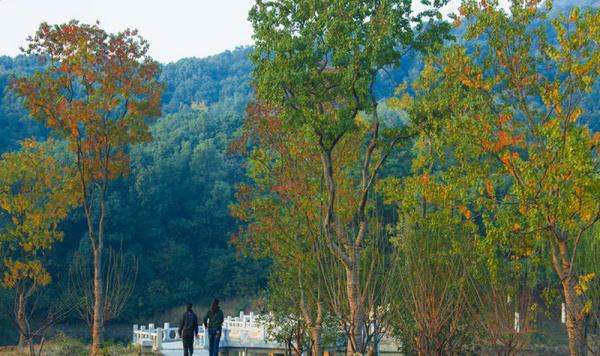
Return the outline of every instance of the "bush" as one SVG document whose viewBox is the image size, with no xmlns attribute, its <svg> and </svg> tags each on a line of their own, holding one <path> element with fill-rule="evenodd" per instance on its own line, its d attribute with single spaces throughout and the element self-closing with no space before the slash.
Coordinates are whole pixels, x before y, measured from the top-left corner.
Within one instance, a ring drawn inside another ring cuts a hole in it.
<svg viewBox="0 0 600 356">
<path fill-rule="evenodd" d="M 47 341 L 44 349 L 48 356 L 63 356 L 88 355 L 90 350 L 89 345 L 86 344 L 77 339 L 66 336 L 63 334 L 59 334 L 59 335 Z"/>
<path fill-rule="evenodd" d="M 44 348 L 45 352 L 43 353 L 49 356 L 82 356 L 89 355 L 90 349 L 90 345 L 83 342 L 77 339 L 65 336 L 64 334 L 60 334 L 47 342 Z M 107 340 L 101 352 L 105 356 L 116 356 L 139 355 L 134 345 L 130 344 L 126 345 L 121 343 L 115 343 L 110 340 Z"/>
</svg>

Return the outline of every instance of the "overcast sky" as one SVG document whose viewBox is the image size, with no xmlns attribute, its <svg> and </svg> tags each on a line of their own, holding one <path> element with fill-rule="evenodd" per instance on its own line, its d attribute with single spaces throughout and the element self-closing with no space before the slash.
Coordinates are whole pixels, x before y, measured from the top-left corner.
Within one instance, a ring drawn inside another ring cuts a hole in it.
<svg viewBox="0 0 600 356">
<path fill-rule="evenodd" d="M 0 0 L 0 54 L 13 56 L 20 53 L 19 48 L 26 45 L 27 36 L 34 34 L 40 23 L 45 21 L 51 24 L 63 23 L 75 18 L 86 23 L 101 22 L 101 27 L 110 32 L 116 32 L 128 28 L 137 28 L 142 36 L 149 40 L 151 56 L 162 62 L 169 62 L 188 57 L 204 57 L 240 46 L 252 44 L 252 28 L 245 18 L 255 0 L 73 0 Z M 453 0 L 445 12 L 455 10 L 460 0 Z"/>
</svg>

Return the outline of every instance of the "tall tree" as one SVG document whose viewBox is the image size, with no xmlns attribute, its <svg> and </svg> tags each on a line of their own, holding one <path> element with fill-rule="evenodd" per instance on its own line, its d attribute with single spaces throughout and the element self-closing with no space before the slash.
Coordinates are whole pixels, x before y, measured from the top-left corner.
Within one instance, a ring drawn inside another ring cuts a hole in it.
<svg viewBox="0 0 600 356">
<path fill-rule="evenodd" d="M 577 276 L 575 268 L 579 247 L 586 234 L 600 219 L 600 178 L 598 174 L 600 141 L 600 134 L 594 134 L 578 119 L 582 113 L 581 102 L 591 90 L 600 72 L 600 11 L 593 8 L 582 11 L 575 7 L 568 16 L 562 15 L 552 21 L 550 28 L 544 20 L 546 12 L 540 1 L 511 1 L 510 14 L 499 7 L 496 1 L 465 1 L 459 9 L 467 22 L 466 39 L 476 43 L 473 47 L 453 46 L 427 66 L 422 75 L 423 91 L 419 106 L 432 117 L 436 117 L 438 126 L 443 128 L 437 143 L 444 147 L 447 162 L 455 162 L 447 177 L 465 183 L 452 185 L 473 197 L 471 203 L 479 209 L 481 221 L 485 227 L 486 243 L 492 247 L 504 246 L 512 258 L 531 256 L 540 251 L 534 247 L 542 241 L 550 251 L 550 261 L 561 284 L 568 313 L 567 326 L 571 355 L 586 354 L 583 321 L 589 309 L 583 302 L 579 282 L 587 276 Z M 462 205 L 463 212 L 471 214 L 468 208 Z"/>
<path fill-rule="evenodd" d="M 300 326 L 302 336 L 307 330 L 310 340 L 310 352 L 314 355 L 322 355 L 322 328 L 326 314 L 323 288 L 317 261 L 321 230 L 319 221 L 321 193 L 319 175 L 320 169 L 319 154 L 316 147 L 306 144 L 306 138 L 301 135 L 295 135 L 282 127 L 278 118 L 278 110 L 266 104 L 254 103 L 248 107 L 243 136 L 233 146 L 248 157 L 248 175 L 250 182 L 238 185 L 237 202 L 232 208 L 232 215 L 248 224 L 232 240 L 239 249 L 255 257 L 272 259 L 276 267 L 272 272 L 272 281 L 269 294 L 270 303 L 280 321 L 290 317 L 278 314 L 290 312 L 300 320 L 294 321 L 292 330 L 296 336 Z M 274 283 L 283 283 L 294 290 L 283 293 Z M 299 355 L 305 351 L 297 339 L 295 349 Z"/>
<path fill-rule="evenodd" d="M 159 65 L 147 56 L 148 44 L 134 29 L 109 35 L 96 24 L 90 25 L 72 21 L 65 24 L 51 26 L 43 22 L 34 36 L 29 38 L 29 45 L 25 53 L 35 55 L 47 64 L 44 70 L 36 72 L 33 76 L 18 79 L 13 87 L 25 100 L 25 104 L 33 117 L 41 121 L 59 137 L 67 140 L 71 151 L 75 154 L 79 189 L 88 226 L 87 233 L 93 254 L 94 288 L 94 311 L 92 333 L 92 355 L 97 355 L 103 344 L 103 296 L 102 255 L 104 250 L 105 222 L 107 212 L 106 199 L 110 181 L 122 176 L 128 169 L 127 148 L 128 144 L 152 140 L 147 124 L 160 115 L 160 97 L 163 87 L 157 80 Z"/>
<path fill-rule="evenodd" d="M 387 67 L 399 64 L 402 57 L 408 50 L 432 47 L 446 37 L 448 25 L 440 20 L 438 9 L 447 1 L 435 1 L 431 9 L 415 16 L 411 11 L 411 0 L 290 1 L 286 0 L 268 1 L 258 0 L 248 16 L 254 27 L 256 50 L 252 57 L 255 64 L 254 81 L 258 98 L 281 109 L 280 117 L 286 128 L 297 133 L 309 131 L 313 136 L 312 145 L 318 146 L 327 196 L 322 222 L 326 245 L 343 267 L 345 278 L 344 285 L 348 314 L 344 327 L 348 335 L 348 354 L 365 353 L 368 346 L 365 327 L 366 318 L 364 285 L 360 282 L 369 274 L 361 267 L 360 258 L 368 231 L 367 205 L 370 193 L 379 171 L 390 151 L 405 135 L 397 131 L 382 136 L 374 87 L 380 72 Z M 341 211 L 349 208 L 339 200 L 337 182 L 334 172 L 339 165 L 333 154 L 343 137 L 359 131 L 360 121 L 369 123 L 363 138 L 366 144 L 355 147 L 359 157 L 357 187 L 353 193 L 351 218 L 344 222 Z"/>
<path fill-rule="evenodd" d="M 57 242 L 62 240 L 63 234 L 59 229 L 59 223 L 66 218 L 69 211 L 78 201 L 74 190 L 75 184 L 73 175 L 62 165 L 49 155 L 47 148 L 32 140 L 21 141 L 22 148 L 19 152 L 3 154 L 0 160 L 0 249 L 3 253 L 3 275 L 2 286 L 15 291 L 15 310 L 16 324 L 20 334 L 19 345 L 23 347 L 28 344 L 30 355 L 35 354 L 34 347 L 36 331 L 42 331 L 30 325 L 29 310 L 30 300 L 40 289 L 51 282 L 51 275 L 43 265 L 43 255 Z"/>
</svg>

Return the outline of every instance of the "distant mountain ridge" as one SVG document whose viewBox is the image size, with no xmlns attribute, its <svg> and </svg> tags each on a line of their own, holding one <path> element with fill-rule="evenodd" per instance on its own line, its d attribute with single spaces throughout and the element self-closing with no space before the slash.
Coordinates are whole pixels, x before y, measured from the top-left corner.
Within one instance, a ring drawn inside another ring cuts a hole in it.
<svg viewBox="0 0 600 356">
<path fill-rule="evenodd" d="M 252 93 L 251 84 L 252 64 L 248 56 L 254 49 L 250 45 L 204 58 L 183 58 L 176 62 L 163 65 L 161 78 L 165 83 L 162 111 L 164 115 L 197 110 L 206 111 L 209 107 L 225 100 L 234 98 L 238 104 L 250 100 Z M 26 137 L 33 136 L 44 137 L 47 133 L 40 125 L 29 118 L 21 103 L 9 89 L 10 77 L 30 74 L 42 67 L 35 58 L 20 55 L 15 57 L 0 56 L 0 132 L 0 152 L 16 148 L 16 142 Z M 404 81 L 412 82 L 419 74 L 422 64 L 416 55 L 407 55 L 402 61 L 400 66 L 382 73 L 376 87 L 377 97 L 384 98 L 392 96 L 396 87 Z M 583 120 L 595 131 L 600 130 L 599 116 L 590 117 L 590 113 L 600 112 L 600 102 L 597 98 L 600 94 L 600 84 L 597 84 L 592 95 L 586 99 L 584 105 L 589 113 Z M 569 11 L 573 6 L 588 7 L 600 7 L 600 0 L 561 0 L 553 2 L 552 15 Z M 243 114 L 244 108 L 239 108 Z"/>
<path fill-rule="evenodd" d="M 253 48 L 247 47 L 242 47 L 205 58 L 186 58 L 173 63 L 163 65 L 161 78 L 165 83 L 165 90 L 163 94 L 163 114 L 170 114 L 208 107 L 227 98 L 237 97 L 248 100 L 251 94 L 250 82 L 252 65 L 248 55 Z M 0 152 L 16 148 L 16 142 L 26 137 L 32 136 L 43 137 L 48 133 L 43 128 L 29 117 L 21 102 L 11 91 L 9 85 L 12 77 L 32 74 L 43 67 L 35 58 L 23 55 L 14 57 L 0 56 L 0 130 L 3 134 L 0 138 Z"/>
</svg>

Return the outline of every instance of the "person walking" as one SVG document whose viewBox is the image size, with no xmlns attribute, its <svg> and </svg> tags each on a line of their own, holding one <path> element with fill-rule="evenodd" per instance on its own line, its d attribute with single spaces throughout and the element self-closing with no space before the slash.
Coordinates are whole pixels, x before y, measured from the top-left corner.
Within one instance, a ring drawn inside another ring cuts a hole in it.
<svg viewBox="0 0 600 356">
<path fill-rule="evenodd" d="M 208 329 L 209 339 L 209 356 L 218 356 L 219 352 L 219 344 L 222 332 L 222 325 L 224 320 L 224 316 L 222 311 L 219 306 L 219 300 L 215 298 L 211 306 L 211 307 L 206 314 L 203 321 L 204 327 Z"/>
<path fill-rule="evenodd" d="M 184 356 L 191 356 L 193 353 L 194 336 L 198 334 L 198 319 L 195 313 L 193 312 L 191 303 L 188 303 L 187 306 L 186 311 L 184 314 L 178 330 L 180 335 L 182 339 L 184 351 Z"/>
</svg>

